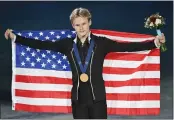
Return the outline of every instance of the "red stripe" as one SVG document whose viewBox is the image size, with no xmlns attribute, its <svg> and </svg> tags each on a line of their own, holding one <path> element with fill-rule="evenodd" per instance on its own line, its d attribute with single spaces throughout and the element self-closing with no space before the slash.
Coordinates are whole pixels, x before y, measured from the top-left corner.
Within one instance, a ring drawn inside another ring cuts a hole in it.
<svg viewBox="0 0 174 120">
<path fill-rule="evenodd" d="M 31 112 L 44 112 L 61 113 L 72 113 L 72 110 L 70 106 L 37 106 L 31 105 L 19 104 L 15 104 L 15 110 Z M 159 115 L 160 113 L 160 108 L 109 108 L 107 109 L 108 115 L 114 115 L 112 114 L 117 115 Z"/>
<path fill-rule="evenodd" d="M 125 32 L 114 31 L 108 30 L 103 30 L 99 29 L 101 30 L 95 29 L 91 29 L 91 31 L 92 33 L 101 34 L 113 36 L 124 37 L 128 38 L 126 37 L 134 38 L 146 38 L 153 37 L 155 36 L 144 34 L 135 33 Z"/>
<path fill-rule="evenodd" d="M 144 54 L 132 53 L 128 53 L 122 52 L 124 53 L 112 52 L 110 53 L 105 56 L 105 61 L 106 59 L 109 60 L 107 59 L 112 60 L 119 60 L 134 61 L 142 61 L 145 57 L 152 56 L 159 56 L 160 54 L 158 49 L 156 49 L 152 50 L 149 54 Z"/>
<path fill-rule="evenodd" d="M 71 113 L 72 111 L 71 112 L 71 107 L 69 106 L 47 106 L 41 105 L 43 106 L 29 105 L 16 103 L 15 105 L 15 109 L 20 111 L 23 110 L 21 111 L 34 112 L 45 112 L 60 113 Z"/>
<path fill-rule="evenodd" d="M 108 87 L 116 87 L 131 86 L 160 86 L 160 78 L 145 78 L 147 79 L 143 78 L 135 78 L 125 81 L 105 81 L 105 86 Z"/>
<path fill-rule="evenodd" d="M 32 83 L 38 83 L 42 84 L 43 83 L 58 84 L 70 84 L 71 86 L 72 82 L 72 79 L 63 78 L 51 77 L 36 76 L 31 76 L 19 75 L 14 76 L 16 77 L 15 80 L 16 78 L 16 82 Z"/>
<path fill-rule="evenodd" d="M 108 74 L 121 74 L 119 75 L 124 74 L 130 74 L 134 73 L 138 71 L 160 71 L 160 64 L 141 64 L 139 67 L 135 68 L 125 68 L 111 67 L 103 67 L 103 73 Z"/>
<path fill-rule="evenodd" d="M 60 98 L 71 99 L 71 94 L 70 92 L 54 91 L 38 91 L 26 90 L 22 90 L 16 89 L 15 92 L 15 96 L 22 97 L 39 98 Z M 126 93 L 117 93 L 113 94 L 115 93 L 110 94 L 112 93 L 107 93 L 106 96 L 107 100 L 124 100 L 131 101 L 148 100 L 160 100 L 160 94 L 158 93 L 143 93 L 139 94 L 133 93 L 128 94 Z"/>
<path fill-rule="evenodd" d="M 160 49 L 156 48 L 157 49 L 153 49 L 149 52 L 148 56 L 160 56 Z"/>
<path fill-rule="evenodd" d="M 141 85 L 145 86 L 154 85 L 152 86 L 156 85 L 160 85 L 160 79 L 158 78 L 139 78 L 135 79 L 136 78 L 125 81 L 105 81 L 105 86 L 112 87 L 128 86 L 143 86 Z M 70 80 L 66 80 L 58 78 L 50 77 L 44 78 L 46 77 L 30 76 L 30 78 L 26 76 L 18 75 L 16 77 L 16 82 L 31 83 L 49 84 L 66 84 L 71 85 L 72 81 Z"/>
</svg>

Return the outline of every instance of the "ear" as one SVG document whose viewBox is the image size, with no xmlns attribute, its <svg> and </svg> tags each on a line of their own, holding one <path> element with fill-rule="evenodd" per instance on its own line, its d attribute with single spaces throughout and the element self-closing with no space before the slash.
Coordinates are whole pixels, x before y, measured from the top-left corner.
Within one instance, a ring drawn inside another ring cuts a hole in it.
<svg viewBox="0 0 174 120">
<path fill-rule="evenodd" d="M 71 24 L 74 29 L 74 24 L 72 22 Z"/>
<path fill-rule="evenodd" d="M 89 26 L 93 25 L 92 24 L 92 21 L 90 19 L 89 21 Z"/>
</svg>

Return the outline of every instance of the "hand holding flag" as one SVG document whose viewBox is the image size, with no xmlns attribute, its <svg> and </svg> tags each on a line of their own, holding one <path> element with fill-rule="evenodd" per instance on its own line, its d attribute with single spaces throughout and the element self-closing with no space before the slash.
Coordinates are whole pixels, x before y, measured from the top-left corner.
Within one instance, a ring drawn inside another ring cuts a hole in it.
<svg viewBox="0 0 174 120">
<path fill-rule="evenodd" d="M 13 40 L 15 36 L 15 34 L 11 32 L 14 30 L 10 29 L 7 29 L 5 33 L 5 37 L 8 41 L 9 36 L 11 40 Z"/>
</svg>

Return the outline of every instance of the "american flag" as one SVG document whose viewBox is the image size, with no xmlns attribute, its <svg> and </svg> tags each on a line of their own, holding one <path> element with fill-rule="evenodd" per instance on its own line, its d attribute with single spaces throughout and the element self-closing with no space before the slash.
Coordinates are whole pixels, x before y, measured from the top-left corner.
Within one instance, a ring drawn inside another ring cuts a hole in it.
<svg viewBox="0 0 174 120">
<path fill-rule="evenodd" d="M 72 75 L 71 70 L 68 59 L 64 54 L 57 52 L 46 50 L 35 49 L 12 42 L 12 68 L 13 72 L 12 85 L 12 102 L 13 104 L 12 109 L 18 111 L 38 112 L 71 113 L 71 99 L 70 101 L 71 93 L 70 93 L 72 86 Z M 107 54 L 104 60 L 103 69 L 103 78 L 105 82 L 106 94 L 107 98 L 108 114 L 121 115 L 158 115 L 160 112 L 160 50 L 156 48 L 152 50 L 139 51 L 135 52 L 114 52 Z M 94 35 L 103 36 L 107 37 L 118 42 L 146 42 L 154 39 L 154 36 L 144 34 L 123 32 L 97 29 L 92 29 L 91 31 Z M 75 32 L 70 30 L 55 30 L 33 31 L 28 30 L 26 31 L 14 31 L 14 33 L 23 36 L 44 41 L 50 40 L 54 42 L 63 38 L 68 37 L 75 37 Z"/>
</svg>

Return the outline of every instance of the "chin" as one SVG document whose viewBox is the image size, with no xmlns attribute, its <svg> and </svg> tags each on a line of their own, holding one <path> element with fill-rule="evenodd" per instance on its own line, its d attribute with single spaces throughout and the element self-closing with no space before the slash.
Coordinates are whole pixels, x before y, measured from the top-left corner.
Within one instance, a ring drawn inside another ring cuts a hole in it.
<svg viewBox="0 0 174 120">
<path fill-rule="evenodd" d="M 82 38 L 86 36 L 88 33 L 80 33 L 82 34 L 78 34 L 78 36 L 82 37 Z"/>
<path fill-rule="evenodd" d="M 85 37 L 86 34 L 79 34 L 80 37 Z"/>
</svg>

